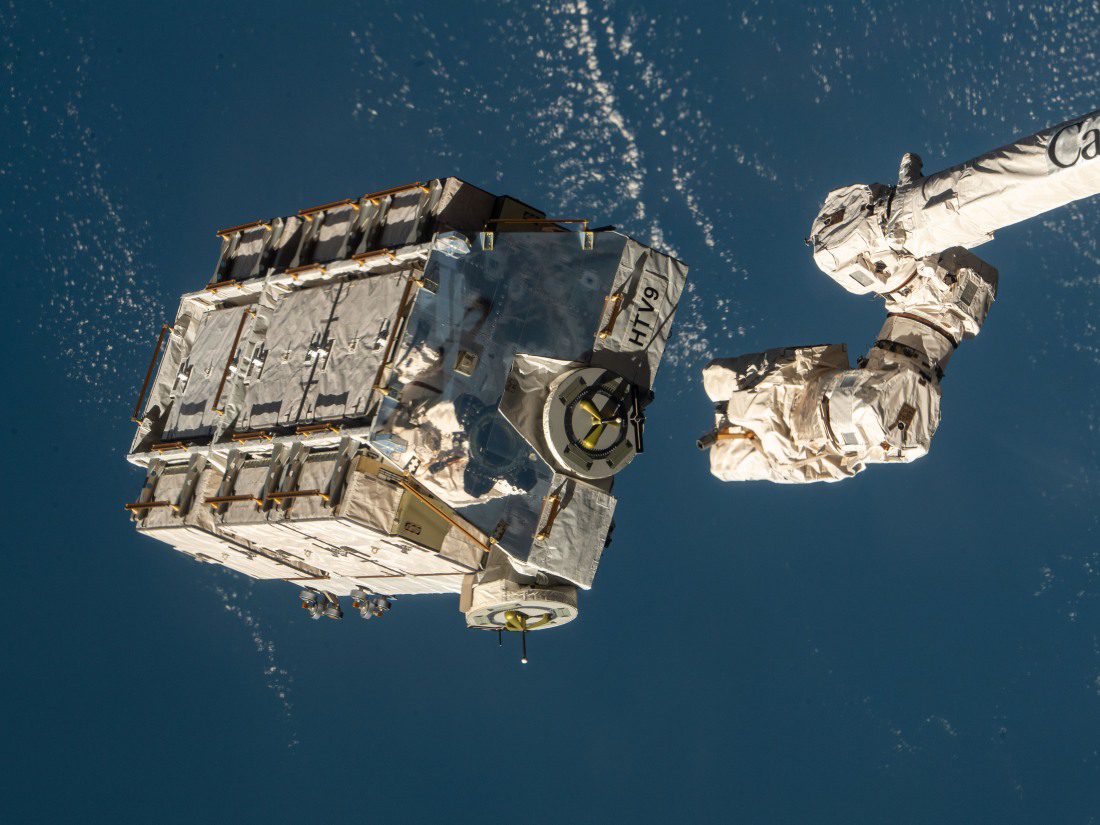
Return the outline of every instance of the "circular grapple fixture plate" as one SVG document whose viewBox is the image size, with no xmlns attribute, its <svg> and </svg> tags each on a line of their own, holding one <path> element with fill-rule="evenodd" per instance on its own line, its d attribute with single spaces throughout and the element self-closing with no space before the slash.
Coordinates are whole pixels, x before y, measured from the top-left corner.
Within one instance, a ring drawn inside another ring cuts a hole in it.
<svg viewBox="0 0 1100 825">
<path fill-rule="evenodd" d="M 563 374 L 552 382 L 543 412 L 544 436 L 552 455 L 565 471 L 582 478 L 599 479 L 614 475 L 631 461 L 637 453 L 636 410 L 635 387 L 618 373 L 598 367 L 584 367 Z"/>
<path fill-rule="evenodd" d="M 501 582 L 485 587 L 476 586 L 473 603 L 466 615 L 467 627 L 490 630 L 531 631 L 563 625 L 578 617 L 576 588 L 560 588 L 514 585 L 501 586 Z"/>
</svg>

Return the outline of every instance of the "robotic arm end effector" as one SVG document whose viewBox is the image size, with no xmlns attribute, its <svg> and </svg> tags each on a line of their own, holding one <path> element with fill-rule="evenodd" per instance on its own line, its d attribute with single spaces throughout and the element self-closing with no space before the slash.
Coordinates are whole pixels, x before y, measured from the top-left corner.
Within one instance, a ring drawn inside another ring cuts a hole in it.
<svg viewBox="0 0 1100 825">
<path fill-rule="evenodd" d="M 704 371 L 704 385 L 716 408 L 715 429 L 700 440 L 699 447 L 709 451 L 712 474 L 724 480 L 764 479 L 782 483 L 832 482 L 854 475 L 874 463 L 908 463 L 926 454 L 940 420 L 940 383 L 947 363 L 958 343 L 979 333 L 996 293 L 997 271 L 968 251 L 958 247 L 917 263 L 908 281 L 884 297 L 889 314 L 873 347 L 852 370 L 844 345 L 780 349 L 712 362 Z"/>
<path fill-rule="evenodd" d="M 908 462 L 926 454 L 939 420 L 940 382 L 926 370 L 919 371 L 913 356 L 874 349 L 860 367 L 851 370 L 843 344 L 820 347 L 790 348 L 756 355 L 762 359 L 775 352 L 786 353 L 790 360 L 748 387 L 741 383 L 727 361 L 711 362 L 703 374 L 715 408 L 715 428 L 698 442 L 709 453 L 711 473 L 722 480 L 766 480 L 779 483 L 804 483 L 841 480 L 861 472 L 869 463 Z"/>
</svg>

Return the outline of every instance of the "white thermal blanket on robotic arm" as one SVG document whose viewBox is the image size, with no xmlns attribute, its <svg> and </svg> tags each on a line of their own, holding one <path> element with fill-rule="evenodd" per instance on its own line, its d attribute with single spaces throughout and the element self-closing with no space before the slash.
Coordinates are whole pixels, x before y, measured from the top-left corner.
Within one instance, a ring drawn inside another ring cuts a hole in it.
<svg viewBox="0 0 1100 825">
<path fill-rule="evenodd" d="M 712 474 L 723 480 L 767 480 L 783 483 L 834 481 L 854 475 L 872 463 L 909 462 L 926 454 L 940 419 L 940 384 L 946 363 L 961 340 L 977 335 L 996 293 L 997 272 L 965 249 L 953 249 L 917 262 L 907 282 L 885 298 L 889 314 L 872 349 L 851 369 L 844 344 L 779 349 L 712 362 L 704 371 L 704 386 L 716 409 L 715 430 L 700 440 L 700 448 L 709 448 Z"/>
<path fill-rule="evenodd" d="M 700 440 L 700 448 L 709 448 L 712 473 L 725 480 L 764 479 L 780 482 L 832 481 L 855 474 L 871 463 L 912 461 L 926 453 L 939 422 L 940 382 L 954 348 L 980 331 L 996 293 L 997 272 L 968 250 L 991 239 L 995 231 L 1100 192 L 1100 111 L 1094 111 L 1026 137 L 934 175 L 923 176 L 920 157 L 909 153 L 902 159 L 898 183 L 847 186 L 830 193 L 812 226 L 809 242 L 818 267 L 847 290 L 857 294 L 878 293 L 884 300 L 889 316 L 870 352 L 850 370 L 843 347 L 832 346 L 778 350 L 711 363 L 704 372 L 705 387 L 716 406 L 716 429 Z"/>
<path fill-rule="evenodd" d="M 990 240 L 997 230 L 1100 193 L 1100 111 L 1095 111 L 1026 137 L 929 177 L 920 175 L 920 158 L 911 154 L 905 156 L 897 185 L 853 185 L 830 192 L 811 228 L 810 242 L 817 266 L 848 291 L 859 294 L 891 292 L 910 277 L 914 263 L 956 246 L 971 248 Z"/>
</svg>

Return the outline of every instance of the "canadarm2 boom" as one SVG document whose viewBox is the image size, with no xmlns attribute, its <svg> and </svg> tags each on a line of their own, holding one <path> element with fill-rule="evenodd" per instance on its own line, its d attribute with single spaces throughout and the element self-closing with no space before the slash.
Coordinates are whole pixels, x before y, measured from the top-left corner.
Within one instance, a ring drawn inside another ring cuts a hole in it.
<svg viewBox="0 0 1100 825">
<path fill-rule="evenodd" d="M 812 226 L 810 239 L 816 264 L 848 291 L 858 294 L 892 292 L 910 277 L 916 261 L 954 247 L 972 248 L 991 240 L 995 231 L 1100 192 L 1100 110 L 1029 136 L 927 178 L 906 170 L 903 162 L 902 180 L 892 186 L 878 184 L 849 186 L 830 193 Z"/>
</svg>

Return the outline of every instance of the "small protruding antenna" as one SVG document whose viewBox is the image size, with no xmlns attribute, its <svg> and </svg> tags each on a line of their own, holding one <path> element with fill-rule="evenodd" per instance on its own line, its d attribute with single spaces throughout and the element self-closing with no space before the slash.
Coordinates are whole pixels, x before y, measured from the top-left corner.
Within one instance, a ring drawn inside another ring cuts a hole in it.
<svg viewBox="0 0 1100 825">
<path fill-rule="evenodd" d="M 528 663 L 527 651 L 526 634 L 527 632 L 525 628 L 521 632 L 522 654 L 521 663 L 526 664 Z"/>
<path fill-rule="evenodd" d="M 503 631 L 502 629 L 498 629 L 498 646 L 502 646 L 503 642 L 502 637 L 503 639 Z"/>
</svg>

